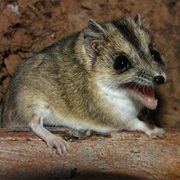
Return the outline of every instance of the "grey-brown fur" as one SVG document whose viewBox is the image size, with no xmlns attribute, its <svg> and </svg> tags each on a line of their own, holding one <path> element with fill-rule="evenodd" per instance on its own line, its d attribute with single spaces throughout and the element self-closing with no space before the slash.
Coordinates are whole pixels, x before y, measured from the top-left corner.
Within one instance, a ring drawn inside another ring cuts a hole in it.
<svg viewBox="0 0 180 180">
<path fill-rule="evenodd" d="M 126 18 L 110 23 L 99 24 L 92 20 L 89 21 L 89 28 L 66 39 L 60 41 L 21 63 L 21 65 L 17 68 L 9 86 L 2 109 L 2 115 L 1 120 L 3 123 L 3 127 L 11 127 L 28 126 L 48 144 L 51 154 L 53 148 L 56 147 L 58 155 L 64 153 L 68 148 L 65 142 L 59 138 L 59 139 L 43 128 L 43 124 L 48 125 L 61 126 L 67 126 L 75 129 L 94 130 L 98 132 L 108 132 L 117 131 L 122 129 L 133 130 L 141 130 L 150 135 L 160 136 L 164 133 L 161 129 L 157 128 L 153 131 L 148 130 L 149 125 L 143 129 L 137 127 L 133 127 L 134 122 L 130 123 L 132 118 L 124 116 L 117 116 L 115 104 L 108 101 L 102 93 L 98 84 L 109 87 L 109 91 L 116 91 L 123 84 L 129 82 L 135 82 L 142 85 L 149 86 L 154 86 L 153 78 L 158 75 L 164 76 L 164 60 L 162 56 L 160 60 L 153 59 L 149 49 L 156 50 L 152 37 L 143 24 L 139 16 L 134 19 Z M 132 66 L 127 69 L 119 71 L 114 69 L 115 59 L 121 54 L 125 54 L 128 58 Z M 144 105 L 131 94 L 125 92 L 126 97 L 131 99 L 134 106 L 138 113 Z M 128 37 L 127 30 L 129 34 L 133 34 L 133 37 Z M 124 92 L 123 87 L 120 91 Z"/>
</svg>

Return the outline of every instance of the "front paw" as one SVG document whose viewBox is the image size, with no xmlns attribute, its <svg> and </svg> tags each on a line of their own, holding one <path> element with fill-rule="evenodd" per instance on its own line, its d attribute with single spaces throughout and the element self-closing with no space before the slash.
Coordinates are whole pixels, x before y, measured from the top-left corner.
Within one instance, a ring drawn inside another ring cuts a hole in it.
<svg viewBox="0 0 180 180">
<path fill-rule="evenodd" d="M 151 127 L 153 128 L 146 130 L 148 131 L 145 131 L 146 134 L 153 138 L 158 138 L 156 137 L 160 138 L 164 138 L 165 136 L 165 131 L 161 128 L 159 128 L 155 126 Z"/>
<path fill-rule="evenodd" d="M 61 156 L 65 154 L 69 151 L 69 147 L 68 143 L 61 138 L 62 137 L 58 137 L 54 135 L 45 142 L 47 143 L 49 150 L 49 154 L 51 155 L 53 154 L 53 150 L 54 148 L 56 149 L 56 153 Z"/>
</svg>

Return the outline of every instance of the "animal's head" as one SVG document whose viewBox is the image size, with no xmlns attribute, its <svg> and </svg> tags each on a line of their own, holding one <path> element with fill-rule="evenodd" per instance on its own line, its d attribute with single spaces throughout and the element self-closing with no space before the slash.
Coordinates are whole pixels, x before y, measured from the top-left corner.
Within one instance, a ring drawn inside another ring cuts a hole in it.
<svg viewBox="0 0 180 180">
<path fill-rule="evenodd" d="M 165 60 L 158 50 L 155 44 L 152 36 L 142 21 L 140 16 L 138 15 L 134 18 L 124 18 L 119 20 L 115 20 L 111 22 L 99 24 L 93 20 L 89 20 L 88 24 L 88 28 L 84 32 L 84 43 L 85 49 L 88 57 L 88 65 L 91 66 L 91 70 L 95 73 L 98 81 L 100 83 L 104 86 L 114 89 L 122 88 L 128 90 L 131 95 L 141 101 L 147 108 L 155 109 L 157 105 L 157 102 L 154 97 L 154 85 L 158 85 L 164 83 L 166 79 L 165 70 Z"/>
</svg>

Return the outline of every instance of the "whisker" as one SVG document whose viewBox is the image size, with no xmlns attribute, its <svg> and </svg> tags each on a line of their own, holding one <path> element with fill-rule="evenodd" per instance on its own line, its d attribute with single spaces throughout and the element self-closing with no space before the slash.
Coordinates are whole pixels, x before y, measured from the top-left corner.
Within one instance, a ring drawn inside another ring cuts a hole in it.
<svg viewBox="0 0 180 180">
<path fill-rule="evenodd" d="M 135 89 L 136 93 L 138 93 L 138 89 L 140 88 L 140 84 L 137 84 L 136 82 Z"/>
<path fill-rule="evenodd" d="M 177 67 L 170 67 L 166 68 L 166 71 L 172 70 L 176 69 L 175 70 L 179 68 L 180 68 L 180 66 L 175 66 Z"/>
<path fill-rule="evenodd" d="M 169 74 L 167 79 L 170 80 L 171 79 L 176 81 L 176 80 L 180 79 L 180 77 L 176 74 Z"/>
<path fill-rule="evenodd" d="M 169 91 L 170 89 L 171 91 L 171 87 L 169 83 L 165 83 L 165 84 Z"/>
<path fill-rule="evenodd" d="M 165 60 L 170 63 L 175 60 L 176 60 L 176 55 L 173 55 L 173 56 L 170 54 L 166 54 L 166 58 L 169 60 Z"/>
</svg>

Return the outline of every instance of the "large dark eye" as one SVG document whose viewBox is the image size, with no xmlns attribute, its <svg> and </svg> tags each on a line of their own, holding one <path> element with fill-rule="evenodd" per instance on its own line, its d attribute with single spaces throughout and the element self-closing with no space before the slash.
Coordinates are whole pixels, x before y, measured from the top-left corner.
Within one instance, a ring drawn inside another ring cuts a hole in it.
<svg viewBox="0 0 180 180">
<path fill-rule="evenodd" d="M 157 62 L 162 64 L 163 63 L 160 53 L 156 50 L 154 50 L 150 49 L 151 57 Z"/>
<path fill-rule="evenodd" d="M 114 66 L 113 64 L 114 69 L 120 71 L 120 72 L 124 72 L 128 70 L 128 69 L 132 67 L 131 63 L 130 62 L 126 56 L 125 55 L 121 55 L 117 57 L 116 58 L 114 62 Z"/>
</svg>

